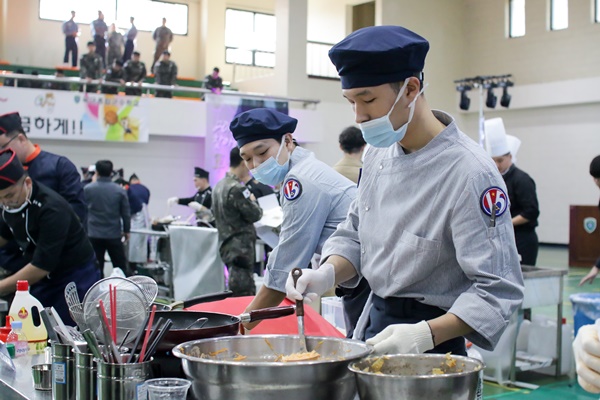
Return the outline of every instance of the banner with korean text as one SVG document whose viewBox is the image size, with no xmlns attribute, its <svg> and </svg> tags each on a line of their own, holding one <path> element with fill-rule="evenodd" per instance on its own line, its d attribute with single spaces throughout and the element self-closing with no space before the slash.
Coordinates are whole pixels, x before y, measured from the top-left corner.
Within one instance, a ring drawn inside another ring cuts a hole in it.
<svg viewBox="0 0 600 400">
<path fill-rule="evenodd" d="M 140 97 L 52 90 L 5 87 L 0 87 L 0 115 L 10 112 L 17 111 L 21 115 L 23 128 L 27 135 L 32 138 L 101 141 L 130 142 L 148 142 L 149 134 L 148 114 L 146 104 Z"/>
</svg>

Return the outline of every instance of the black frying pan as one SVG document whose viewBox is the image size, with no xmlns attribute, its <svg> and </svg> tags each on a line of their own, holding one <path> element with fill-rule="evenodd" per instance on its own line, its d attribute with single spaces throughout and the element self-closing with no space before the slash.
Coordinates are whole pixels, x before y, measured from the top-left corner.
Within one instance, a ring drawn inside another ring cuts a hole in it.
<svg viewBox="0 0 600 400">
<path fill-rule="evenodd" d="M 161 353 L 170 352 L 173 347 L 184 342 L 199 339 L 216 337 L 237 335 L 239 331 L 241 323 L 246 323 L 266 319 L 272 319 L 294 314 L 295 310 L 295 306 L 283 306 L 256 310 L 236 316 L 220 313 L 192 311 L 157 311 L 154 320 L 156 325 L 157 320 L 161 317 L 166 321 L 167 318 L 173 320 L 173 325 L 168 333 L 166 334 L 158 345 L 157 352 Z M 200 318 L 206 318 L 209 320 L 200 328 L 185 329 L 191 324 Z"/>
<path fill-rule="evenodd" d="M 180 309 L 188 308 L 194 305 L 202 303 L 222 300 L 231 296 L 232 296 L 233 292 L 231 291 L 223 291 L 199 296 L 182 301 L 176 301 L 168 305 L 159 303 L 152 303 L 157 306 L 156 311 L 172 311 Z"/>
</svg>

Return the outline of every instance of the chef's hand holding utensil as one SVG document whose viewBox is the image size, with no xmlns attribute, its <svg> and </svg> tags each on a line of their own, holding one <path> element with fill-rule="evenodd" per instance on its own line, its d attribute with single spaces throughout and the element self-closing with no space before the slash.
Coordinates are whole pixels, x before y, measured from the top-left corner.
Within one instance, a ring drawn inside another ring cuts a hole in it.
<svg viewBox="0 0 600 400">
<path fill-rule="evenodd" d="M 316 270 L 308 269 L 302 269 L 303 273 L 298 279 L 296 285 L 294 285 L 294 278 L 291 272 L 288 276 L 285 287 L 286 291 L 286 297 L 293 301 L 300 301 L 304 300 L 305 304 L 309 304 L 335 285 L 335 272 L 333 264 L 325 263 Z"/>
<path fill-rule="evenodd" d="M 578 383 L 583 389 L 591 393 L 600 393 L 600 343 L 596 326 L 594 325 L 585 325 L 579 329 L 575 340 L 573 343 L 573 347 L 576 364 L 576 370 L 578 377 Z"/>
<path fill-rule="evenodd" d="M 366 343 L 374 346 L 375 353 L 386 354 L 420 354 L 425 352 L 434 348 L 434 344 L 431 330 L 427 321 L 422 321 L 416 324 L 398 324 L 390 325 L 378 334 L 372 338 L 367 340 Z"/>
</svg>

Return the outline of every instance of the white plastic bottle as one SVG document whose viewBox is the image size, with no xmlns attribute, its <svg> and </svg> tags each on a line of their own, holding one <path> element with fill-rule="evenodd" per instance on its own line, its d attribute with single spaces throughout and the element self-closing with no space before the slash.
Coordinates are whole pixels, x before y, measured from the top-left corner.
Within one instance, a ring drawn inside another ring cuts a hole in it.
<svg viewBox="0 0 600 400">
<path fill-rule="evenodd" d="M 28 281 L 24 280 L 17 282 L 17 289 L 11 306 L 9 312 L 9 316 L 15 321 L 20 321 L 22 324 L 22 330 L 28 340 L 29 346 L 29 350 L 31 354 L 43 353 L 44 349 L 47 345 L 47 331 L 39 313 L 43 310 L 42 304 L 34 296 L 30 294 Z"/>
<path fill-rule="evenodd" d="M 15 347 L 15 357 L 17 358 L 22 357 L 27 355 L 29 351 L 28 341 L 26 336 L 22 330 L 22 321 L 13 321 L 11 324 L 11 331 L 8 335 L 7 340 L 8 343 L 13 343 Z"/>
</svg>

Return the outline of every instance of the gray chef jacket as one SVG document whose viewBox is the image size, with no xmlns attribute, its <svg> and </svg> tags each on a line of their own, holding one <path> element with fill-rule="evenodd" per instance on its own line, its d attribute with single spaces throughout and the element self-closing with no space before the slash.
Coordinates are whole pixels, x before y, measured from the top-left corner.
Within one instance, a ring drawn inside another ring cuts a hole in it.
<svg viewBox="0 0 600 400">
<path fill-rule="evenodd" d="M 422 303 L 439 307 L 457 316 L 475 331 L 466 337 L 483 349 L 493 349 L 508 323 L 510 317 L 521 303 L 523 296 L 523 280 L 517 252 L 505 184 L 494 163 L 482 148 L 458 129 L 452 117 L 440 111 L 434 111 L 435 117 L 447 127 L 423 148 L 406 155 L 399 144 L 384 149 L 370 148 L 366 154 L 357 199 L 352 205 L 347 217 L 323 247 L 322 260 L 332 255 L 342 256 L 351 262 L 358 274 L 343 286 L 353 287 L 363 275 L 377 296 L 413 298 Z M 490 198 L 496 199 L 499 206 L 495 223 L 491 223 Z"/>
<path fill-rule="evenodd" d="M 290 169 L 285 178 L 280 192 L 283 212 L 283 220 L 278 244 L 269 257 L 267 265 L 268 272 L 264 282 L 267 287 L 285 293 L 285 284 L 290 271 L 295 267 L 307 268 L 314 254 L 320 254 L 324 243 L 335 230 L 338 224 L 345 220 L 350 205 L 356 197 L 357 190 L 355 184 L 324 163 L 316 159 L 313 153 L 301 147 L 297 146 L 292 153 L 290 161 Z"/>
</svg>

